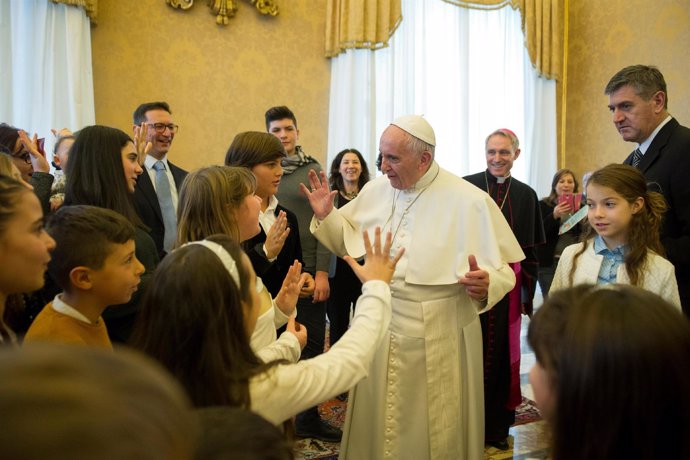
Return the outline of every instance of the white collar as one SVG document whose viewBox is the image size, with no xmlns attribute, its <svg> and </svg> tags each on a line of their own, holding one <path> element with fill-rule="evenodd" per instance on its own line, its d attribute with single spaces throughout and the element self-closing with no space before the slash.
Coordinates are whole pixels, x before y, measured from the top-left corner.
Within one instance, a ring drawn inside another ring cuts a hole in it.
<svg viewBox="0 0 690 460">
<path fill-rule="evenodd" d="M 61 294 L 57 294 L 53 301 L 52 308 L 56 311 L 79 321 L 89 324 L 93 324 L 87 317 L 73 307 L 68 304 L 61 299 Z"/>
<path fill-rule="evenodd" d="M 639 144 L 638 148 L 642 154 L 646 153 L 649 147 L 658 133 L 667 123 L 671 121 L 672 117 L 671 115 L 668 115 L 656 128 L 646 140 Z"/>
<path fill-rule="evenodd" d="M 434 160 L 431 165 L 427 171 L 413 186 L 406 190 L 409 192 L 423 189 L 429 186 L 434 180 L 438 176 L 440 169 L 439 165 Z"/>
<path fill-rule="evenodd" d="M 154 164 L 158 161 L 156 158 L 149 154 L 147 154 L 144 163 L 145 167 L 150 170 L 153 169 Z M 167 154 L 159 161 L 161 161 L 165 164 L 166 170 L 169 170 L 169 168 L 167 160 Z"/>
<path fill-rule="evenodd" d="M 267 209 L 263 212 L 266 213 L 274 213 L 276 209 L 278 204 L 278 200 L 275 195 L 272 195 L 269 199 Z"/>
</svg>

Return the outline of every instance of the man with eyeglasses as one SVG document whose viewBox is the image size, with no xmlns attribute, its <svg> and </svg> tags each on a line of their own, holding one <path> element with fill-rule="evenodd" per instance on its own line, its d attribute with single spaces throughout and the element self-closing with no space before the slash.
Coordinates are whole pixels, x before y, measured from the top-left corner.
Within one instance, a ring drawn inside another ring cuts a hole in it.
<svg viewBox="0 0 690 460">
<path fill-rule="evenodd" d="M 142 104 L 133 113 L 134 134 L 143 122 L 148 128 L 146 141 L 151 143 L 151 147 L 144 161 L 145 174 L 140 175 L 135 190 L 135 203 L 138 213 L 142 220 L 150 229 L 150 235 L 153 239 L 161 258 L 167 253 L 171 251 L 175 241 L 177 229 L 177 217 L 178 191 L 188 172 L 176 166 L 169 161 L 167 155 L 175 135 L 179 128 L 173 121 L 169 105 L 165 102 L 151 102 Z"/>
</svg>

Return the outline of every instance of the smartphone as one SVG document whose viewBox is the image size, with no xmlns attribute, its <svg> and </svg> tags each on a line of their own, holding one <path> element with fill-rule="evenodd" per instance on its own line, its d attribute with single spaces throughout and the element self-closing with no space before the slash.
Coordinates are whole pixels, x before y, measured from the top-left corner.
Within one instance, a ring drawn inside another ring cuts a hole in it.
<svg viewBox="0 0 690 460">
<path fill-rule="evenodd" d="M 569 206 L 571 211 L 575 211 L 574 207 L 575 203 L 574 201 L 574 197 L 572 193 L 567 192 L 565 193 L 564 193 L 559 197 L 558 204 L 567 203 Z"/>
</svg>

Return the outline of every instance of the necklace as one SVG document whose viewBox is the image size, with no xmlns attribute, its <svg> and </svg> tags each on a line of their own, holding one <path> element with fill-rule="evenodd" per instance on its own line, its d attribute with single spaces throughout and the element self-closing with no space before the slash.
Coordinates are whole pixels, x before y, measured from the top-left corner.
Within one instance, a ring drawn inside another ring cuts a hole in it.
<svg viewBox="0 0 690 460">
<path fill-rule="evenodd" d="M 499 209 L 501 212 L 507 200 L 510 189 L 511 183 L 512 185 L 512 181 L 511 177 L 508 177 L 508 185 L 503 200 L 499 207 Z M 488 176 L 485 170 L 484 172 L 486 187 L 487 194 L 491 196 L 489 188 Z M 498 200 L 498 196 L 497 194 L 496 200 Z"/>
<path fill-rule="evenodd" d="M 357 197 L 358 193 L 358 191 L 349 192 L 343 191 L 341 190 L 340 192 L 343 197 L 350 201 Z"/>
</svg>

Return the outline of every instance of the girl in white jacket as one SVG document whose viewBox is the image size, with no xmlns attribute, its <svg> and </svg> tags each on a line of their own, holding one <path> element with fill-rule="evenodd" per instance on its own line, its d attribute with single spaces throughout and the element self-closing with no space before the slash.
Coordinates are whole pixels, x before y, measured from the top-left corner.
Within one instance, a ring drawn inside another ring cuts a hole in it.
<svg viewBox="0 0 690 460">
<path fill-rule="evenodd" d="M 601 285 L 617 283 L 635 285 L 655 293 L 680 309 L 680 302 L 674 268 L 670 262 L 662 257 L 664 251 L 659 235 L 662 218 L 667 207 L 662 194 L 649 190 L 643 174 L 631 165 L 611 164 L 594 172 L 587 181 L 586 198 L 589 225 L 583 236 L 583 242 L 567 247 L 563 252 L 556 271 L 551 289 L 557 290 L 585 283 Z"/>
<path fill-rule="evenodd" d="M 218 235 L 184 245 L 166 256 L 155 272 L 143 301 L 132 339 L 133 345 L 159 361 L 177 378 L 197 407 L 226 405 L 249 408 L 275 424 L 286 421 L 297 413 L 346 391 L 367 375 L 372 358 L 389 325 L 391 314 L 391 301 L 389 283 L 402 251 L 390 259 L 391 234 L 382 245 L 378 227 L 373 247 L 365 234 L 367 260 L 363 267 L 350 258 L 346 259 L 364 285 L 350 329 L 327 353 L 294 364 L 283 360 L 267 361 L 260 359 L 250 346 L 249 340 L 259 316 L 260 302 L 257 291 L 256 277 L 249 259 L 228 235 Z M 304 327 L 295 326 L 292 339 L 304 346 L 307 334 Z"/>
</svg>

